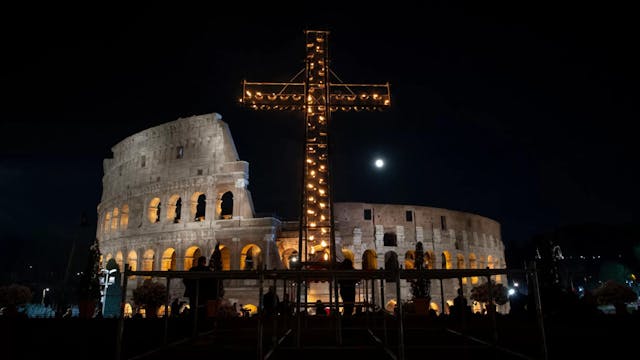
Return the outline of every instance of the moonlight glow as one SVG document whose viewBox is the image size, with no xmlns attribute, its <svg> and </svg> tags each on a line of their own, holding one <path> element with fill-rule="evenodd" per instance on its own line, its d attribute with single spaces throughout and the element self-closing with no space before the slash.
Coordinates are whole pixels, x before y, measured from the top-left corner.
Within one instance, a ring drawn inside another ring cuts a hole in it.
<svg viewBox="0 0 640 360">
<path fill-rule="evenodd" d="M 375 167 L 380 168 L 384 167 L 384 161 L 381 159 L 376 159 L 374 163 L 375 165 Z"/>
</svg>

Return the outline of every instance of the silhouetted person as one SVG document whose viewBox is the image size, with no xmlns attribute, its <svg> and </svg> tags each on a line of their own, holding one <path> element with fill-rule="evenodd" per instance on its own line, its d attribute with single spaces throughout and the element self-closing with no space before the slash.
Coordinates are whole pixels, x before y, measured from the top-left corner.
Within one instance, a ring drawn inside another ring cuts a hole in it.
<svg viewBox="0 0 640 360">
<path fill-rule="evenodd" d="M 355 287 L 356 279 L 339 279 L 340 295 L 344 303 L 344 308 L 343 317 L 351 317 L 352 315 L 355 302 L 355 298 L 356 292 Z M 351 259 L 345 259 L 342 263 L 340 267 L 341 270 L 354 270 L 353 265 Z"/>
<path fill-rule="evenodd" d="M 183 281 L 185 285 L 185 291 L 184 296 L 189 297 L 190 310 L 195 313 L 196 305 L 196 299 L 200 317 L 204 313 L 205 307 L 209 298 L 212 298 L 212 291 L 210 284 L 206 283 L 208 279 L 200 279 L 199 282 L 198 296 L 196 298 L 196 288 L 198 279 L 184 279 Z M 189 269 L 190 272 L 210 272 L 211 270 L 207 263 L 207 258 L 204 256 L 200 256 L 197 261 L 197 264 Z"/>
<path fill-rule="evenodd" d="M 277 315 L 277 310 L 279 299 L 274 286 L 270 286 L 267 292 L 263 296 L 263 309 L 266 316 L 269 317 Z"/>
<path fill-rule="evenodd" d="M 462 318 L 462 317 L 466 315 L 467 307 L 467 300 L 464 296 L 463 294 L 463 290 L 460 288 L 457 289 L 457 294 L 459 294 L 455 297 L 453 301 L 454 304 L 451 310 L 452 310 L 451 313 L 452 317 Z"/>
<path fill-rule="evenodd" d="M 170 316 L 173 317 L 177 317 L 179 314 L 179 307 L 180 309 L 179 299 L 177 296 L 172 302 L 170 306 Z"/>
<path fill-rule="evenodd" d="M 319 298 L 315 303 L 315 308 L 316 316 L 326 316 L 326 314 L 324 306 L 321 300 Z"/>
</svg>

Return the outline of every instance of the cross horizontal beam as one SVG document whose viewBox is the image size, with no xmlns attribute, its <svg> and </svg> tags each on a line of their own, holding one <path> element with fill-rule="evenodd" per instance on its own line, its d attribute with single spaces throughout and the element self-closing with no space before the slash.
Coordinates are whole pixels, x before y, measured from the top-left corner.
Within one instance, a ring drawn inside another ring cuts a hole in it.
<svg viewBox="0 0 640 360">
<path fill-rule="evenodd" d="M 306 104 L 319 102 L 311 94 L 305 100 L 305 91 L 306 83 L 292 82 L 251 82 L 243 81 L 243 95 L 240 101 L 244 105 L 255 110 L 279 110 L 300 111 L 306 109 Z M 343 111 L 366 111 L 383 110 L 390 107 L 390 84 L 357 84 L 329 83 L 329 102 L 322 99 L 321 103 L 329 107 L 330 112 Z"/>
</svg>

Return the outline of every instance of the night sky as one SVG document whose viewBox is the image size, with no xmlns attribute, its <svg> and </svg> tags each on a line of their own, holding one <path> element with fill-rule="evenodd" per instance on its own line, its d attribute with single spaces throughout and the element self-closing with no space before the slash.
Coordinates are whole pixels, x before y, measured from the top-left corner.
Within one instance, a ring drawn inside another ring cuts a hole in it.
<svg viewBox="0 0 640 360">
<path fill-rule="evenodd" d="M 346 83 L 391 83 L 392 109 L 382 113 L 335 113 L 332 125 L 333 196 L 335 202 L 348 201 L 424 205 L 476 213 L 501 222 L 508 264 L 530 255 L 521 252 L 533 236 L 566 225 L 596 222 L 607 224 L 637 223 L 638 175 L 636 121 L 639 77 L 637 47 L 638 24 L 630 8 L 588 4 L 553 6 L 517 3 L 485 5 L 410 5 L 393 7 L 372 5 L 366 11 L 342 6 L 318 12 L 298 7 L 277 13 L 238 7 L 230 10 L 163 6 L 144 8 L 26 8 L 3 11 L 0 27 L 2 53 L 1 84 L 3 91 L 0 124 L 0 250 L 3 272 L 35 261 L 41 267 L 65 265 L 72 240 L 79 237 L 80 214 L 85 211 L 93 224 L 101 194 L 102 160 L 111 156 L 111 147 L 125 138 L 147 128 L 192 115 L 218 112 L 229 125 L 241 159 L 250 162 L 250 186 L 257 212 L 293 219 L 298 216 L 302 114 L 253 112 L 238 106 L 242 81 L 287 81 L 303 67 L 305 29 L 330 30 L 331 67 Z M 371 165 L 378 155 L 388 164 L 381 172 Z"/>
</svg>

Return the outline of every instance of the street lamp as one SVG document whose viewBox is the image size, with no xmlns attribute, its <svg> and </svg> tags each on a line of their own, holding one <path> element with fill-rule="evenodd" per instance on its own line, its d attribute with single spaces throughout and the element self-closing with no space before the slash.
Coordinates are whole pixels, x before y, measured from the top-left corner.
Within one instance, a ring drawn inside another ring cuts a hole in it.
<svg viewBox="0 0 640 360">
<path fill-rule="evenodd" d="M 46 294 L 49 290 L 50 292 L 50 288 L 44 288 L 42 292 L 42 299 L 41 303 L 44 307 L 44 305 Z"/>
<path fill-rule="evenodd" d="M 101 280 L 101 285 L 103 285 L 103 287 L 101 299 L 102 307 L 101 311 L 104 316 L 104 312 L 106 301 L 107 290 L 109 286 L 113 284 L 115 280 L 115 276 L 110 275 L 117 271 L 117 269 L 113 269 L 109 270 L 105 269 L 101 269 L 100 272 L 104 277 Z"/>
</svg>

